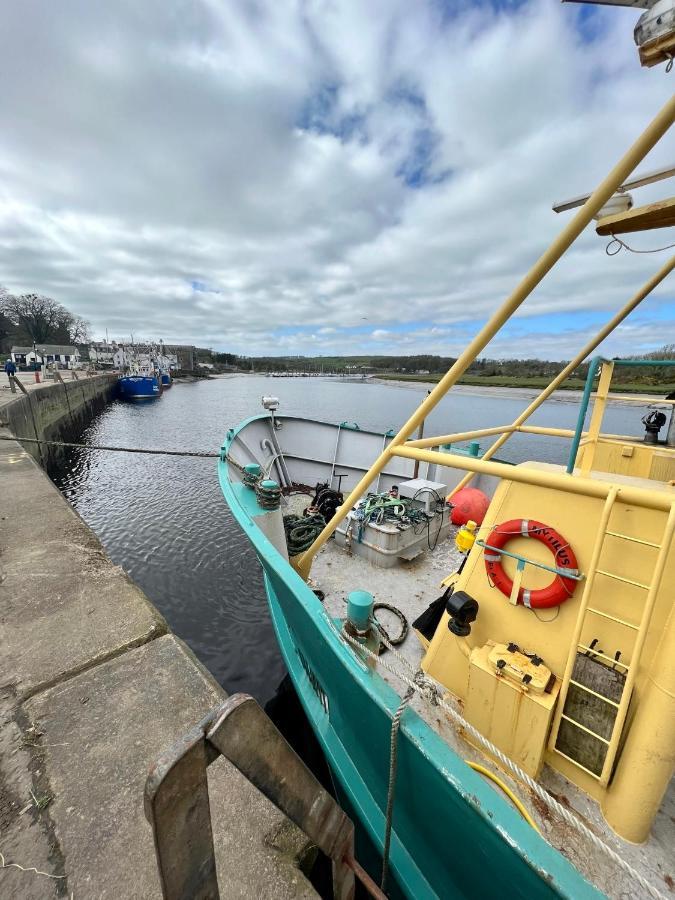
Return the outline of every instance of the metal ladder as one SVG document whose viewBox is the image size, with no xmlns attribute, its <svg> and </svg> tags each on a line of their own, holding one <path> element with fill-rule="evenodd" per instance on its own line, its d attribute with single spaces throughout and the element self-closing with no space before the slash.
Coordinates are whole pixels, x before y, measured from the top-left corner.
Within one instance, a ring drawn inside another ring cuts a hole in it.
<svg viewBox="0 0 675 900">
<path fill-rule="evenodd" d="M 549 749 L 560 755 L 597 780 L 604 788 L 609 783 L 639 666 L 641 656 L 675 530 L 675 500 L 671 505 L 661 542 L 657 543 L 609 530 L 608 525 L 620 489 L 616 485 L 611 488 L 604 504 L 578 614 L 549 741 Z M 580 642 L 582 632 L 588 616 L 599 616 L 634 632 L 633 649 L 629 664 L 619 663 L 626 673 L 625 681 L 618 701 L 610 699 L 572 678 L 578 652 L 591 654 L 615 666 L 616 660 Z M 647 584 L 623 577 L 599 567 L 605 541 L 608 536 L 657 549 L 657 554 L 651 579 Z M 594 594 L 595 579 L 598 574 L 633 586 L 647 593 L 639 622 L 623 619 L 590 605 Z M 589 694 L 615 708 L 616 714 L 609 739 L 604 737 L 563 713 L 570 685 Z M 605 744 L 607 748 L 600 776 L 556 748 L 559 730 L 564 720 Z"/>
</svg>

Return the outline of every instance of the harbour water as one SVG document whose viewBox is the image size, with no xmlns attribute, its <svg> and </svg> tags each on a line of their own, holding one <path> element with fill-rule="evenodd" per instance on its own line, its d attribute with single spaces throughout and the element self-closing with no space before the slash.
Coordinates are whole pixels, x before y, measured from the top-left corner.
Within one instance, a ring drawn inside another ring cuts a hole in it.
<svg viewBox="0 0 675 900">
<path fill-rule="evenodd" d="M 111 559 L 127 571 L 167 619 L 172 630 L 187 643 L 228 692 L 243 690 L 266 702 L 285 673 L 269 619 L 258 562 L 221 497 L 214 460 L 115 453 L 73 449 L 51 475 L 75 509 L 99 537 Z M 280 397 L 280 413 L 338 422 L 356 422 L 363 428 L 384 431 L 402 425 L 428 387 L 420 384 L 358 383 L 316 378 L 274 379 L 254 375 L 225 377 L 189 383 L 179 382 L 158 401 L 141 407 L 116 401 L 99 414 L 82 435 L 83 443 L 151 448 L 218 451 L 227 428 L 262 410 L 260 400 L 264 393 Z M 534 394 L 522 390 L 461 388 L 441 402 L 427 422 L 428 435 L 511 423 Z M 517 434 L 506 444 L 500 457 L 514 462 L 529 458 L 564 463 L 570 442 Z M 562 392 L 534 415 L 533 424 L 573 428 L 578 411 L 578 395 Z M 608 407 L 603 430 L 624 434 L 641 435 L 643 406 L 617 404 Z"/>
</svg>

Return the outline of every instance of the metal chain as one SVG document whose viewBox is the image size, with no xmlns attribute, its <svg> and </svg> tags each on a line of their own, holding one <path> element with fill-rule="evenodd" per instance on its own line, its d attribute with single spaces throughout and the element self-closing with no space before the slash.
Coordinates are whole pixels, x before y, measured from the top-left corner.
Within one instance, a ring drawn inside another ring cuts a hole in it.
<svg viewBox="0 0 675 900">
<path fill-rule="evenodd" d="M 656 900 L 666 900 L 665 896 L 643 876 L 602 840 L 579 819 L 554 798 L 541 786 L 453 708 L 445 702 L 437 685 L 420 669 L 416 670 L 388 641 L 383 634 L 382 639 L 395 658 L 412 673 L 412 678 L 403 671 L 397 670 L 349 635 L 343 630 L 338 632 L 339 636 L 355 646 L 394 676 L 398 678 L 410 689 L 432 704 L 440 706 L 458 726 L 469 734 L 519 780 L 523 782 L 531 791 L 568 824 L 605 853 L 613 862 L 627 873 Z"/>
</svg>

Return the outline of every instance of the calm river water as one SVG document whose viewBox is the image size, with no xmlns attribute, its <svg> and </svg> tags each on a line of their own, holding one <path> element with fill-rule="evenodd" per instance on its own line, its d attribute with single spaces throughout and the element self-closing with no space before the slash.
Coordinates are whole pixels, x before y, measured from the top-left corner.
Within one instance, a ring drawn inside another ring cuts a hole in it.
<svg viewBox="0 0 675 900">
<path fill-rule="evenodd" d="M 148 456 L 73 449 L 60 470 L 52 474 L 59 488 L 98 536 L 112 560 L 123 567 L 162 612 L 174 632 L 185 640 L 225 689 L 247 691 L 265 703 L 285 673 L 269 619 L 258 562 L 230 514 L 219 489 L 215 460 Z M 356 421 L 361 427 L 384 431 L 402 424 L 426 392 L 426 386 L 340 382 L 327 379 L 271 379 L 260 376 L 234 376 L 190 383 L 177 383 L 156 402 L 144 406 L 115 402 L 94 420 L 82 438 L 87 443 L 155 448 L 218 451 L 226 430 L 247 416 L 261 412 L 260 396 L 271 393 L 281 398 L 280 412 L 331 421 Z M 427 433 L 445 433 L 512 422 L 527 403 L 531 392 L 463 388 L 441 402 L 427 422 Z M 507 443 L 501 456 L 512 461 L 533 457 L 563 463 L 569 443 L 518 434 Z M 531 421 L 536 424 L 573 428 L 578 410 L 578 397 L 566 394 L 546 404 Z M 626 434 L 641 434 L 642 407 L 617 405 L 608 409 L 603 430 Z"/>
</svg>

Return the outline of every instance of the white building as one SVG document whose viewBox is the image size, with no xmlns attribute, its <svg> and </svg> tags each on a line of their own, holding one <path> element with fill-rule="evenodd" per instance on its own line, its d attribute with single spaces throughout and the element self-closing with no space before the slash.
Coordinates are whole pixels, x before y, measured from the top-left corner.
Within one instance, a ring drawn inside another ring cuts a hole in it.
<svg viewBox="0 0 675 900">
<path fill-rule="evenodd" d="M 11 358 L 18 367 L 56 363 L 59 368 L 66 368 L 70 369 L 79 367 L 81 358 L 78 348 L 71 345 L 60 345 L 38 344 L 33 347 L 26 347 L 14 346 L 11 350 Z"/>
<path fill-rule="evenodd" d="M 89 358 L 97 367 L 110 367 L 124 371 L 135 365 L 146 366 L 154 362 L 163 371 L 174 370 L 178 368 L 178 357 L 176 353 L 172 352 L 161 344 L 157 345 L 145 343 L 124 344 L 114 341 L 110 343 L 104 342 L 92 342 L 89 348 Z"/>
<path fill-rule="evenodd" d="M 117 350 L 117 345 L 114 341 L 112 344 L 103 341 L 98 342 L 92 342 L 89 347 L 89 357 L 91 362 L 100 367 L 112 367 L 115 365 L 114 358 L 115 351 Z"/>
</svg>

